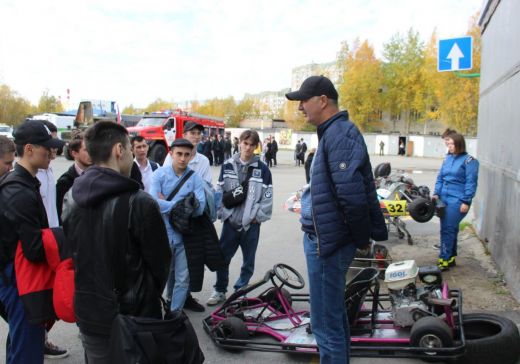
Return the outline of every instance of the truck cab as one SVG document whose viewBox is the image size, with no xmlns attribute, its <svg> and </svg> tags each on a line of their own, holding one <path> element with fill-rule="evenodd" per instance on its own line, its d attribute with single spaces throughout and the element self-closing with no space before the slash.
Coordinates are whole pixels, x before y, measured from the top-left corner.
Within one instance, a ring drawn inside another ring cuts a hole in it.
<svg viewBox="0 0 520 364">
<path fill-rule="evenodd" d="M 139 135 L 145 138 L 149 146 L 148 157 L 161 165 L 170 149 L 169 147 L 176 138 L 182 138 L 184 123 L 188 121 L 193 121 L 204 126 L 204 135 L 208 136 L 218 134 L 223 135 L 224 131 L 224 120 L 199 114 L 192 114 L 177 109 L 175 112 L 161 112 L 148 114 L 143 116 L 136 126 L 127 128 L 131 137 Z"/>
</svg>

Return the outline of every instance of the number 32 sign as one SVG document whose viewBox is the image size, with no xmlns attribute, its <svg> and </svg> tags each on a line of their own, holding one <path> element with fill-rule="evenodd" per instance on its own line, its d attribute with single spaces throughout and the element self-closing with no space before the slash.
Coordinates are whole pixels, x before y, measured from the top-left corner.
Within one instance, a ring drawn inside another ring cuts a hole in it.
<svg viewBox="0 0 520 364">
<path fill-rule="evenodd" d="M 405 200 L 382 200 L 390 216 L 403 216 L 407 214 L 406 209 L 406 205 L 407 201 Z"/>
</svg>

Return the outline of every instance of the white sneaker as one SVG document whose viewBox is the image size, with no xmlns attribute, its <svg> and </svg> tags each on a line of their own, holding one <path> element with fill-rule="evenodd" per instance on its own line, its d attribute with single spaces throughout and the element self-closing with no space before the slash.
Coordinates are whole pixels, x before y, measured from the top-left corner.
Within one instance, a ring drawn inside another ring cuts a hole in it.
<svg viewBox="0 0 520 364">
<path fill-rule="evenodd" d="M 207 305 L 210 306 L 217 305 L 217 304 L 226 300 L 226 294 L 221 292 L 215 291 L 214 290 L 212 294 L 210 297 L 207 302 Z"/>
</svg>

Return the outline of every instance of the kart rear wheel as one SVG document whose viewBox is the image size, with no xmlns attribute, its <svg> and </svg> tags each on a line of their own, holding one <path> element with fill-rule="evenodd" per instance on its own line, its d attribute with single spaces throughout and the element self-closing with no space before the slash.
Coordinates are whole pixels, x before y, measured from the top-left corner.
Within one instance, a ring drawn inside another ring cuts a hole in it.
<svg viewBox="0 0 520 364">
<path fill-rule="evenodd" d="M 472 363 L 489 364 L 496 363 L 505 364 L 516 363 L 520 356 L 520 348 L 518 344 L 520 341 L 520 335 L 517 327 L 514 322 L 506 318 L 490 314 L 476 313 L 478 314 L 467 314 L 463 315 L 463 327 L 466 340 L 466 353 L 455 362 L 461 364 Z"/>
<path fill-rule="evenodd" d="M 428 316 L 421 318 L 415 322 L 411 329 L 410 344 L 413 347 L 418 347 L 431 349 L 451 347 L 453 346 L 453 334 L 451 328 L 441 319 L 436 317 Z M 427 361 L 441 361 L 434 357 L 438 354 L 434 351 L 430 352 L 426 351 L 424 352 L 432 357 L 424 360 Z"/>
<path fill-rule="evenodd" d="M 215 329 L 216 335 L 220 338 L 226 340 L 230 339 L 235 340 L 245 340 L 249 338 L 249 335 L 246 324 L 238 317 L 229 317 L 218 323 Z M 239 343 L 233 343 L 233 345 L 243 345 L 245 344 Z"/>
<path fill-rule="evenodd" d="M 416 221 L 420 223 L 424 223 L 430 221 L 433 217 L 435 213 L 435 207 L 432 201 L 428 199 L 422 197 L 418 197 L 411 202 L 408 206 L 408 210 L 412 218 Z"/>
</svg>

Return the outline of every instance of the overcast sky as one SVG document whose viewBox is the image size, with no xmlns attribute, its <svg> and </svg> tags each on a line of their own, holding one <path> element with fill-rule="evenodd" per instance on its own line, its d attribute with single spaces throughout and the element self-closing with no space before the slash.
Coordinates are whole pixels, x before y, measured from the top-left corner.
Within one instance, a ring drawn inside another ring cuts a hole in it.
<svg viewBox="0 0 520 364">
<path fill-rule="evenodd" d="M 243 0 L 239 1 L 217 0 L 160 1 L 108 0 L 0 0 L 0 83 L 5 83 L 35 104 L 45 88 L 50 94 L 66 98 L 66 90 L 70 89 L 72 101 L 91 98 L 117 100 L 123 107 L 131 103 L 141 108 L 159 97 L 177 102 L 187 100 L 232 96 L 240 100 L 244 94 L 290 87 L 292 68 L 300 65 L 334 61 L 342 41 L 346 40 L 351 44 L 356 37 L 369 40 L 380 55 L 384 44 L 397 32 L 404 34 L 411 27 L 420 33 L 423 40 L 427 40 L 435 28 L 440 38 L 449 38 L 465 34 L 470 17 L 482 8 L 484 0 Z"/>
</svg>

